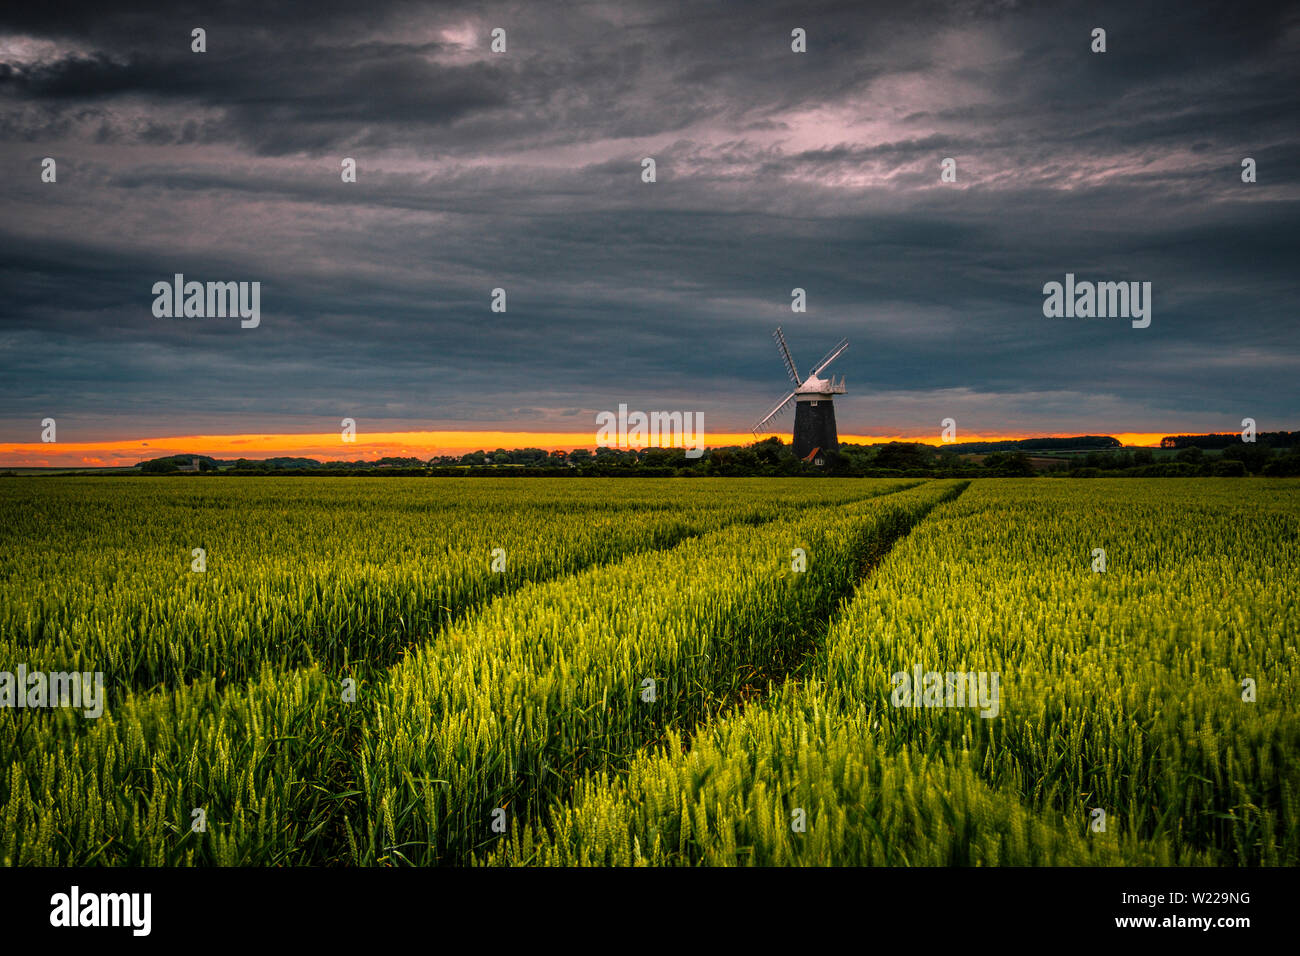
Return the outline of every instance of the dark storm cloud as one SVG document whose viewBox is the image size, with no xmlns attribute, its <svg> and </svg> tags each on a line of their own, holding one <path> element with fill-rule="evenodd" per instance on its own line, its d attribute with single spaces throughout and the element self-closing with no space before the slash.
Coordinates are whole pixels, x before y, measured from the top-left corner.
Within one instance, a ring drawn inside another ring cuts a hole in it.
<svg viewBox="0 0 1300 956">
<path fill-rule="evenodd" d="M 0 16 L 0 99 L 5 305 L 0 332 L 2 439 L 27 439 L 31 418 L 58 410 L 120 434 L 172 432 L 215 421 L 229 430 L 295 430 L 346 412 L 419 428 L 454 423 L 563 429 L 617 403 L 706 410 L 713 428 L 743 430 L 779 396 L 784 378 L 767 333 L 782 323 L 802 367 L 845 334 L 853 345 L 834 367 L 849 378 L 842 431 L 932 430 L 948 414 L 973 431 L 1232 426 L 1246 413 L 1273 427 L 1295 427 L 1297 183 L 1293 168 L 1300 23 L 1282 7 L 1186 4 L 1169 13 L 1129 5 L 901 4 L 337 4 L 318 4 L 308 18 L 251 5 L 160 5 L 157 12 L 30 5 Z M 1084 278 L 1153 282 L 1153 325 L 1043 319 L 1041 286 L 1071 271 Z M 151 285 L 178 272 L 195 279 L 262 281 L 263 324 L 153 318 Z M 486 52 L 492 27 L 508 29 L 509 53 Z M 938 184 L 942 157 L 958 159 L 958 184 Z M 1092 26 L 1108 29 L 1107 54 L 1087 52 Z M 39 182 L 41 157 L 58 158 L 58 184 Z M 1241 157 L 1259 161 L 1260 183 L 1240 183 Z M 793 26 L 808 29 L 809 54 L 789 52 Z M 341 157 L 358 159 L 358 183 L 340 183 Z M 509 312 L 487 311 L 492 288 L 507 288 Z M 807 289 L 809 313 L 791 314 L 790 289 Z M 189 52 L 193 26 L 208 29 L 208 53 Z M 642 157 L 657 158 L 658 183 L 640 182 Z"/>
</svg>

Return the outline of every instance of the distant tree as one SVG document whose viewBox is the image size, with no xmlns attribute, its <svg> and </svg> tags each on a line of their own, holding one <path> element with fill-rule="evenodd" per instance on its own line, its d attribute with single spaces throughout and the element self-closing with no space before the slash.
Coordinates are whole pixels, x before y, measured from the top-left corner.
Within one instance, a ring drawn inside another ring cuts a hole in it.
<svg viewBox="0 0 1300 956">
<path fill-rule="evenodd" d="M 985 468 L 1006 476 L 1028 477 L 1034 475 L 1034 470 L 1028 456 L 1023 452 L 1018 451 L 1010 453 L 995 453 L 988 456 L 984 462 Z"/>
<path fill-rule="evenodd" d="M 506 452 L 507 461 L 517 464 L 530 465 L 544 464 L 548 458 L 548 453 L 541 448 L 530 448 L 516 449 L 512 452 Z"/>
<path fill-rule="evenodd" d="M 752 449 L 759 460 L 766 465 L 776 465 L 788 454 L 783 443 L 779 438 L 773 436 L 753 444 Z"/>
<path fill-rule="evenodd" d="M 934 452 L 929 447 L 913 443 L 890 442 L 879 448 L 873 463 L 875 467 L 895 469 L 910 469 L 927 467 Z"/>
<path fill-rule="evenodd" d="M 684 459 L 684 453 L 681 449 L 661 448 L 652 448 L 645 451 L 641 457 L 641 463 L 646 466 L 659 468 L 683 464 Z"/>
<path fill-rule="evenodd" d="M 1244 477 L 1248 474 L 1246 466 L 1241 460 L 1221 459 L 1214 463 L 1211 473 L 1215 476 L 1222 477 Z"/>
<path fill-rule="evenodd" d="M 1261 473 L 1273 455 L 1273 448 L 1267 443 L 1246 443 L 1242 442 L 1225 448 L 1222 453 L 1221 459 L 1241 462 L 1246 470 L 1253 474 Z"/>
<path fill-rule="evenodd" d="M 854 445 L 841 446 L 838 456 L 837 468 L 845 473 L 862 473 L 874 466 L 872 454 L 866 447 Z M 793 460 L 793 456 L 789 457 Z"/>
<path fill-rule="evenodd" d="M 1263 472 L 1268 477 L 1300 477 L 1300 451 L 1292 451 L 1288 454 L 1273 459 L 1264 467 Z"/>
</svg>

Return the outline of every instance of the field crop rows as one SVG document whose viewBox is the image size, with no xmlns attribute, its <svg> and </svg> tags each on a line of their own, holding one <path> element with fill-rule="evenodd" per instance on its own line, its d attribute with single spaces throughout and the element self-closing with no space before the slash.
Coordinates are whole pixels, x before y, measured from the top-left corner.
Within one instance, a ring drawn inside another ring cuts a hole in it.
<svg viewBox="0 0 1300 956">
<path fill-rule="evenodd" d="M 550 834 L 522 829 L 487 857 L 497 863 L 610 864 L 1296 864 L 1300 857 L 1297 676 L 1295 580 L 1300 569 L 1300 487 L 1236 482 L 1010 482 L 983 482 L 933 514 L 892 552 L 833 624 L 822 647 L 799 676 L 772 699 L 638 757 L 626 774 L 591 774 L 550 813 Z M 894 707 L 895 674 L 918 667 L 935 672 L 997 672 L 1001 682 L 999 715 L 989 720 L 972 707 Z M 1106 571 L 1092 570 L 1097 548 L 1106 552 Z M 1247 677 L 1258 687 L 1255 701 L 1244 700 Z M 807 816 L 803 832 L 791 829 L 798 810 Z"/>
<path fill-rule="evenodd" d="M 659 549 L 733 523 L 758 523 L 828 500 L 848 500 L 916 482 L 878 482 L 870 487 L 836 483 L 816 497 L 806 483 L 785 482 L 760 494 L 754 487 L 709 481 L 680 483 L 667 495 L 662 482 L 641 482 L 613 497 L 589 482 L 538 481 L 522 496 L 508 480 L 441 482 L 354 479 L 175 482 L 66 479 L 46 483 L 9 482 L 0 489 L 0 662 L 18 658 L 44 670 L 101 670 L 118 689 L 146 690 L 208 677 L 237 683 L 256 676 L 265 664 L 279 670 L 307 664 L 380 666 L 469 608 L 533 581 L 562 576 L 639 551 Z M 205 550 L 206 572 L 191 572 L 194 548 Z M 492 550 L 503 552 L 505 572 L 491 571 Z"/>
<path fill-rule="evenodd" d="M 365 729 L 387 666 L 426 641 L 454 654 L 460 636 L 439 633 L 454 617 L 470 615 L 530 583 L 680 544 L 734 525 L 740 540 L 764 526 L 918 484 L 914 481 L 828 482 L 638 482 L 613 499 L 605 482 L 529 482 L 524 497 L 508 482 L 293 482 L 272 479 L 252 494 L 241 485 L 84 482 L 57 486 L 37 500 L 10 493 L 4 585 L 4 659 L 43 667 L 106 671 L 113 703 L 107 716 L 90 722 L 67 710 L 0 712 L 0 755 L 7 770 L 0 796 L 5 858 L 12 862 L 308 862 L 333 853 L 341 836 L 331 828 L 352 785 L 366 776 Z M 194 613 L 206 627 L 194 629 L 183 589 L 224 565 L 235 582 L 206 596 Z M 322 655 L 322 637 L 297 625 L 311 615 L 332 623 L 323 640 L 344 646 L 347 655 Z M 197 535 L 211 546 L 211 571 L 189 571 L 190 544 Z M 326 588 L 315 583 L 332 576 L 365 583 L 379 576 L 386 588 Z M 202 808 L 214 821 L 204 840 L 187 829 L 192 808 Z M 341 701 L 339 676 L 357 676 L 356 702 Z M 505 550 L 506 572 L 493 575 L 488 555 L 495 546 Z M 155 608 L 169 601 L 182 622 L 172 631 Z M 209 663 L 197 676 L 178 661 Z M 369 604 L 350 601 L 357 593 L 374 595 Z M 385 629 L 394 620 L 404 624 L 396 636 Z M 56 598 L 66 575 L 69 599 Z M 108 552 L 96 555 L 97 540 L 109 542 Z M 135 555 L 130 574 L 118 570 Z M 249 613 L 262 627 L 247 628 Z"/>
<path fill-rule="evenodd" d="M 0 665 L 106 671 L 108 712 L 97 720 L 66 709 L 0 711 L 0 860 L 24 864 L 1294 864 L 1300 856 L 1296 708 L 1300 483 L 1221 480 L 1111 481 L 703 481 L 107 480 L 0 484 Z M 894 674 L 913 670 L 998 675 L 996 717 L 971 706 L 896 707 Z M 208 572 L 190 572 L 190 547 L 208 548 Z M 505 550 L 506 572 L 490 570 L 492 548 Z"/>
<path fill-rule="evenodd" d="M 488 826 L 493 808 L 506 808 L 516 819 L 531 820 L 542 799 L 563 794 L 578 771 L 620 765 L 640 747 L 657 741 L 667 726 L 692 726 L 739 699 L 746 689 L 780 676 L 797 664 L 819 636 L 812 632 L 855 587 L 863 560 L 884 549 L 940 501 L 960 491 L 961 483 L 937 482 L 868 502 L 757 527 L 717 531 L 669 552 L 642 555 L 497 602 L 394 670 L 380 692 L 378 710 L 368 731 L 367 823 L 362 861 L 385 857 L 389 847 L 415 863 L 444 850 L 455 861 L 493 838 Z M 796 546 L 807 554 L 807 571 L 791 570 Z M 655 680 L 655 700 L 644 700 L 645 679 Z"/>
</svg>

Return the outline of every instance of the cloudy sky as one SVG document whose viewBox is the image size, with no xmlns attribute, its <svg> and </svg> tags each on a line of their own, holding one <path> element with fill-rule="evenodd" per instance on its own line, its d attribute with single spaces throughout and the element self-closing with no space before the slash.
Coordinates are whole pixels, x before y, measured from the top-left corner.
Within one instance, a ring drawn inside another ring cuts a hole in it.
<svg viewBox="0 0 1300 956">
<path fill-rule="evenodd" d="M 832 367 L 849 385 L 837 408 L 841 435 L 937 437 L 941 418 L 956 418 L 959 436 L 1236 430 L 1248 415 L 1264 430 L 1300 428 L 1298 311 L 1300 13 L 1283 5 L 1136 4 L 639 2 L 321 3 L 305 18 L 258 3 L 132 5 L 10 4 L 0 16 L 0 270 L 0 464 L 60 460 L 39 438 L 43 417 L 57 419 L 59 445 L 102 461 L 166 436 L 337 434 L 340 418 L 355 418 L 360 434 L 482 431 L 564 433 L 591 445 L 598 410 L 700 410 L 709 433 L 744 432 L 789 389 L 769 333 L 780 323 L 802 372 L 844 335 L 852 345 Z M 152 285 L 178 272 L 188 279 L 261 282 L 261 325 L 244 330 L 237 319 L 154 317 Z M 1070 272 L 1081 280 L 1151 282 L 1152 322 L 1043 317 L 1043 285 Z M 193 28 L 206 29 L 207 53 L 191 52 Z M 793 288 L 807 290 L 807 312 L 791 312 Z M 44 157 L 56 159 L 57 183 L 41 182 Z M 956 183 L 941 182 L 940 162 L 956 159 Z M 1258 182 L 1242 183 L 1243 158 L 1256 160 Z M 1106 29 L 1106 53 L 1091 52 L 1093 28 Z M 342 182 L 341 161 L 356 159 L 357 182 Z M 791 51 L 793 29 L 806 30 L 807 53 Z M 642 182 L 643 158 L 655 158 L 657 182 Z M 489 309 L 496 287 L 506 289 L 507 312 Z M 506 53 L 489 48 L 496 27 L 506 30 Z"/>
</svg>

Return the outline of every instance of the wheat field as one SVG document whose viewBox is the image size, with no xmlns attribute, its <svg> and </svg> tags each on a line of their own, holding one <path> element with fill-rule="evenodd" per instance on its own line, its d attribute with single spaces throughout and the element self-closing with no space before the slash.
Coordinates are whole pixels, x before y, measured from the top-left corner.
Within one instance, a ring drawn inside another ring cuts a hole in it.
<svg viewBox="0 0 1300 956">
<path fill-rule="evenodd" d="M 1294 865 L 1300 857 L 1295 580 L 1300 579 L 1300 482 L 1282 480 L 508 479 L 13 479 L 0 484 L 0 674 L 101 674 L 102 714 L 34 699 L 12 676 L 0 695 L 0 857 L 6 865 Z"/>
</svg>

